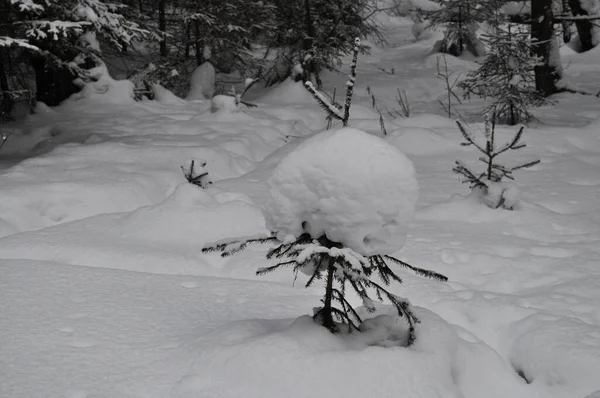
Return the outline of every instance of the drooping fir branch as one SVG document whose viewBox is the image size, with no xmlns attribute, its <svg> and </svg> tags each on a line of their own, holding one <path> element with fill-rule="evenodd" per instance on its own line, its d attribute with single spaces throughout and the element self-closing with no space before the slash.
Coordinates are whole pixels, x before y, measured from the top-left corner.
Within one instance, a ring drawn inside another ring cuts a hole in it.
<svg viewBox="0 0 600 398">
<path fill-rule="evenodd" d="M 345 298 L 347 287 L 351 288 L 362 300 L 367 311 L 372 312 L 376 310 L 372 297 L 381 300 L 385 299 L 392 303 L 400 316 L 405 317 L 408 327 L 407 345 L 414 343 L 414 325 L 419 322 L 407 301 L 391 293 L 386 287 L 393 282 L 402 283 L 402 279 L 390 268 L 389 263 L 401 266 L 420 276 L 441 281 L 448 280 L 445 276 L 432 271 L 416 267 L 389 255 L 376 255 L 367 257 L 324 236 L 313 238 L 307 232 L 294 239 L 282 242 L 273 237 L 261 236 L 219 242 L 203 247 L 203 252 L 222 252 L 223 258 L 246 248 L 249 243 L 271 243 L 277 245 L 267 252 L 266 258 L 279 260 L 276 264 L 257 269 L 257 275 L 263 275 L 285 267 L 291 268 L 294 273 L 302 272 L 309 276 L 304 287 L 311 287 L 315 281 L 325 279 L 326 288 L 321 307 L 314 313 L 313 318 L 334 333 L 340 331 L 340 323 L 347 326 L 349 331 L 358 329 L 362 319 Z M 381 284 L 371 278 L 378 275 Z"/>
<path fill-rule="evenodd" d="M 278 241 L 275 237 L 264 235 L 256 235 L 256 236 L 234 239 L 230 239 L 224 240 L 207 245 L 202 248 L 202 253 L 206 253 L 221 252 L 221 257 L 228 257 L 246 249 L 249 244 L 264 244 Z"/>
<path fill-rule="evenodd" d="M 471 188 L 478 187 L 487 187 L 486 181 L 493 182 L 500 182 L 505 178 L 514 180 L 513 172 L 520 169 L 529 168 L 539 163 L 540 160 L 529 161 L 512 167 L 507 167 L 497 162 L 497 157 L 510 150 L 516 150 L 524 148 L 526 144 L 521 142 L 524 130 L 524 126 L 520 128 L 511 140 L 498 147 L 496 143 L 495 130 L 496 125 L 494 113 L 491 119 L 486 115 L 485 124 L 483 134 L 485 141 L 485 145 L 480 145 L 475 139 L 472 133 L 459 121 L 456 122 L 464 140 L 461 144 L 463 146 L 473 146 L 483 155 L 478 159 L 486 165 L 485 171 L 479 174 L 474 172 L 462 162 L 457 160 L 453 171 L 463 177 L 463 183 L 469 183 Z"/>
<path fill-rule="evenodd" d="M 359 38 L 355 38 L 353 51 L 353 55 L 350 74 L 347 82 L 346 83 L 346 97 L 343 110 L 339 108 L 336 104 L 331 101 L 318 91 L 310 81 L 306 81 L 304 85 L 327 114 L 331 118 L 335 118 L 342 121 L 343 126 L 347 126 L 350 114 L 350 110 L 356 78 L 356 71 L 358 55 L 360 48 L 361 42 Z"/>
</svg>

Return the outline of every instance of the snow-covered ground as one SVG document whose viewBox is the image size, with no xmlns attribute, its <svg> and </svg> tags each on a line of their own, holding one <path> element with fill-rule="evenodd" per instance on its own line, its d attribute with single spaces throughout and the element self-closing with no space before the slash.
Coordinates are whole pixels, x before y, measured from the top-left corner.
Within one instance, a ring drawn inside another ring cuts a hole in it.
<svg viewBox="0 0 600 398">
<path fill-rule="evenodd" d="M 453 121 L 443 116 L 436 99 L 444 97 L 443 82 L 436 78 L 436 57 L 428 53 L 434 39 L 412 43 L 411 25 L 399 23 L 388 32 L 395 47 L 373 49 L 372 56 L 359 58 L 358 80 L 350 125 L 379 135 L 379 123 L 366 87 L 376 94 L 380 108 L 393 108 L 397 88 L 405 90 L 413 108 L 411 118 L 386 119 L 387 139 L 414 162 L 421 194 L 405 246 L 396 255 L 412 264 L 448 275 L 449 283 L 429 281 L 398 271 L 405 283 L 390 289 L 413 302 L 421 319 L 414 347 L 363 346 L 350 336 L 335 336 L 306 319 L 321 296 L 320 284 L 306 290 L 290 271 L 256 277 L 255 270 L 266 264 L 264 247 L 253 247 L 230 259 L 200 252 L 204 244 L 224 238 L 267 233 L 261 208 L 267 201 L 267 181 L 279 161 L 312 134 L 326 128 L 325 116 L 303 88 L 288 82 L 253 100 L 260 106 L 237 113 L 210 113 L 210 101 L 132 102 L 119 95 L 94 94 L 53 109 L 42 108 L 10 137 L 0 155 L 0 397 L 21 398 L 221 397 L 266 398 L 299 397 L 520 398 L 593 398 L 600 394 L 600 98 L 568 94 L 557 96 L 557 105 L 536 111 L 539 120 L 524 132 L 528 148 L 508 155 L 511 162 L 541 158 L 539 166 L 515 174 L 522 194 L 521 208 L 515 211 L 491 210 L 471 199 L 452 171 L 455 158 L 474 163 L 478 154 L 459 145 L 461 135 Z M 565 50 L 565 65 L 573 83 L 586 87 L 600 80 L 600 50 L 579 56 Z M 179 166 L 191 159 L 203 159 L 214 183 L 205 190 L 187 183 Z M 474 66 L 473 62 L 448 58 L 449 68 L 462 74 Z M 345 75 L 327 75 L 325 88 L 343 87 Z M 458 108 L 468 120 L 481 104 L 471 103 Z M 515 129 L 502 127 L 498 134 L 509 136 Z"/>
</svg>

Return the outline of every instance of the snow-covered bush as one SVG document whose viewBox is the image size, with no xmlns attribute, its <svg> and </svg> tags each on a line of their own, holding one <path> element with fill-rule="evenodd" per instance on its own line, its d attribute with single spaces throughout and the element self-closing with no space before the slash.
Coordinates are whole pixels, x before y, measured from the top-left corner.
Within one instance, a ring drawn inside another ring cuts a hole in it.
<svg viewBox="0 0 600 398">
<path fill-rule="evenodd" d="M 473 146 L 483 155 L 479 159 L 486 166 L 484 171 L 480 173 L 475 172 L 458 159 L 453 171 L 461 176 L 463 183 L 469 184 L 473 192 L 477 194 L 482 202 L 492 209 L 502 208 L 509 210 L 514 210 L 520 199 L 519 189 L 513 184 L 508 183 L 504 180 L 514 180 L 512 173 L 517 170 L 531 167 L 538 164 L 540 160 L 529 161 L 516 166 L 508 167 L 498 162 L 497 157 L 510 150 L 516 150 L 524 148 L 527 144 L 520 142 L 525 128 L 521 127 L 512 139 L 501 145 L 496 144 L 495 118 L 493 114 L 491 120 L 486 115 L 485 127 L 483 133 L 485 144 L 478 142 L 471 132 L 462 123 L 456 121 L 464 140 L 462 146 Z"/>
<path fill-rule="evenodd" d="M 187 100 L 210 99 L 214 96 L 215 89 L 216 73 L 215 69 L 211 62 L 208 60 L 196 68 L 193 72 L 190 79 L 190 87 L 186 98 Z"/>
<path fill-rule="evenodd" d="M 310 73 L 314 75 L 317 81 L 320 73 L 324 70 L 336 70 L 341 64 L 341 57 L 353 52 L 355 44 L 353 38 L 358 37 L 378 39 L 380 26 L 374 17 L 381 9 L 377 1 L 369 0 L 341 0 L 337 1 L 323 0 L 305 0 L 301 1 L 276 1 L 276 26 L 274 31 L 269 33 L 268 45 L 280 67 L 267 71 L 266 82 L 272 84 L 285 80 L 290 74 L 296 64 L 310 54 L 311 58 Z M 277 69 L 282 69 L 287 73 L 281 75 Z M 360 51 L 365 51 L 369 47 L 363 46 Z"/>
<path fill-rule="evenodd" d="M 204 247 L 203 252 L 220 251 L 227 256 L 244 249 L 250 243 L 270 243 L 277 246 L 268 251 L 267 258 L 277 260 L 276 264 L 258 269 L 257 274 L 264 274 L 283 267 L 291 267 L 296 275 L 300 272 L 308 276 L 307 287 L 324 277 L 326 285 L 321 307 L 315 309 L 313 319 L 333 332 L 359 330 L 362 320 L 346 297 L 347 288 L 353 290 L 362 300 L 365 307 L 371 311 L 376 310 L 372 298 L 389 300 L 408 323 L 408 345 L 414 341 L 414 324 L 419 321 L 412 312 L 408 301 L 391 293 L 386 287 L 392 282 L 402 283 L 402 279 L 390 268 L 390 264 L 407 268 L 419 275 L 440 280 L 447 280 L 443 275 L 410 265 L 390 255 L 403 248 L 408 227 L 412 219 L 418 195 L 418 187 L 412 163 L 403 153 L 380 138 L 352 128 L 324 131 L 307 140 L 283 159 L 275 169 L 269 182 L 270 197 L 264 207 L 264 214 L 271 236 L 262 236 L 220 242 Z"/>
<path fill-rule="evenodd" d="M 493 21 L 495 15 L 496 7 L 495 1 L 449 0 L 434 0 L 439 4 L 439 8 L 429 8 L 419 10 L 420 18 L 429 21 L 431 27 L 445 27 L 444 38 L 435 44 L 434 51 L 459 56 L 465 51 L 467 51 L 476 56 L 481 56 L 485 54 L 485 48 L 477 36 L 477 30 L 480 23 Z"/>
<path fill-rule="evenodd" d="M 531 120 L 530 108 L 544 105 L 550 102 L 536 89 L 534 73 L 534 68 L 542 63 L 533 55 L 528 31 L 520 31 L 517 27 L 509 25 L 505 28 L 497 27 L 495 36 L 486 36 L 484 40 L 490 49 L 483 62 L 478 69 L 468 74 L 466 79 L 458 84 L 464 91 L 464 97 L 468 98 L 474 94 L 483 98 L 491 98 L 491 103 L 485 108 L 484 113 L 495 112 L 497 120 L 502 123 L 513 125 Z"/>
</svg>

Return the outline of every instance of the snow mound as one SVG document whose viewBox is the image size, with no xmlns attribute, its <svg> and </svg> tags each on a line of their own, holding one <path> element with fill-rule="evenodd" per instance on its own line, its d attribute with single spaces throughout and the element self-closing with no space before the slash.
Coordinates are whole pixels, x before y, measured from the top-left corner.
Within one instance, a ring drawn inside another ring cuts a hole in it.
<svg viewBox="0 0 600 398">
<path fill-rule="evenodd" d="M 205 258 L 199 259 L 198 252 L 203 243 L 219 240 L 229 236 L 242 236 L 266 233 L 261 211 L 241 196 L 225 195 L 213 196 L 205 190 L 188 183 L 181 183 L 169 197 L 159 204 L 143 207 L 129 213 L 103 214 L 27 233 L 11 235 L 0 239 L 0 258 L 5 259 L 26 259 L 41 260 L 52 259 L 64 264 L 74 264 L 93 267 L 101 267 L 159 274 L 218 274 L 219 270 L 211 269 Z M 254 275 L 255 268 L 253 263 L 248 273 Z"/>
<path fill-rule="evenodd" d="M 528 382 L 537 386 L 570 386 L 569 396 L 584 396 L 588 393 L 600 389 L 600 380 L 598 380 L 598 371 L 600 367 L 600 334 L 597 326 L 586 323 L 574 318 L 543 314 L 534 314 L 514 324 L 511 330 L 513 343 L 510 352 L 510 359 L 514 367 L 521 372 Z"/>
<path fill-rule="evenodd" d="M 422 156 L 433 155 L 460 150 L 460 147 L 454 142 L 442 136 L 430 129 L 415 127 L 408 127 L 391 131 L 384 139 L 401 150 L 408 155 Z"/>
<path fill-rule="evenodd" d="M 211 103 L 211 113 L 224 112 L 235 113 L 239 111 L 238 99 L 236 97 L 229 95 L 217 95 L 212 98 Z"/>
<path fill-rule="evenodd" d="M 261 102 L 275 104 L 316 104 L 315 100 L 304 86 L 302 82 L 294 82 L 290 77 L 283 82 L 276 86 L 257 101 Z"/>
<path fill-rule="evenodd" d="M 253 320 L 230 323 L 186 346 L 186 351 L 196 353 L 197 358 L 184 377 L 177 382 L 172 391 L 173 398 L 212 397 L 276 398 L 283 397 L 370 397 L 387 398 L 402 396 L 413 398 L 476 398 L 525 397 L 518 391 L 523 384 L 511 370 L 482 343 L 470 343 L 459 337 L 453 327 L 431 312 L 416 307 L 423 326 L 418 329 L 419 337 L 412 348 L 368 346 L 361 339 L 363 332 L 346 335 L 334 335 L 315 323 L 310 316 L 303 316 L 293 321 Z"/>
<path fill-rule="evenodd" d="M 171 104 L 175 105 L 184 103 L 184 100 L 178 97 L 173 93 L 169 90 L 160 84 L 156 83 L 152 85 L 152 91 L 154 95 L 154 100 L 162 104 Z"/>
<path fill-rule="evenodd" d="M 216 73 L 214 66 L 209 62 L 205 62 L 194 70 L 190 79 L 190 88 L 186 100 L 199 100 L 210 99 L 214 96 Z"/>
<path fill-rule="evenodd" d="M 80 92 L 74 94 L 67 100 L 68 102 L 79 101 L 85 99 L 90 100 L 94 100 L 105 103 L 120 104 L 135 104 L 134 83 L 129 80 L 116 80 L 111 77 L 105 64 L 103 63 L 89 70 L 91 82 L 83 82 L 80 78 L 74 81 L 82 88 Z"/>
<path fill-rule="evenodd" d="M 365 255 L 392 253 L 401 249 L 404 243 L 408 226 L 412 219 L 418 195 L 418 187 L 412 163 L 401 151 L 379 138 L 353 128 L 342 129 L 323 132 L 310 138 L 285 157 L 275 169 L 269 181 L 270 195 L 264 210 L 267 226 L 272 231 L 276 231 L 282 240 L 288 235 L 299 236 L 306 231 L 316 237 L 326 234 L 328 238 Z"/>
</svg>

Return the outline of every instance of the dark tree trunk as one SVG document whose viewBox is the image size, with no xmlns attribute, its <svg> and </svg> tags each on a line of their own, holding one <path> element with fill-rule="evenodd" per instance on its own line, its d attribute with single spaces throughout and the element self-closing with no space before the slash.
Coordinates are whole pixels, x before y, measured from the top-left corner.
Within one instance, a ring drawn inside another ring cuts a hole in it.
<svg viewBox="0 0 600 398">
<path fill-rule="evenodd" d="M 195 47 L 196 65 L 198 66 L 203 63 L 202 62 L 202 49 L 200 35 L 200 29 L 199 22 L 197 19 L 194 24 L 195 36 Z"/>
<path fill-rule="evenodd" d="M 49 64 L 44 57 L 39 56 L 33 58 L 32 65 L 35 71 L 35 75 L 37 92 L 37 101 L 41 101 L 50 106 L 56 106 L 73 94 L 81 90 L 73 82 L 76 76 L 71 73 L 67 68 L 60 68 Z"/>
<path fill-rule="evenodd" d="M 163 33 L 163 38 L 160 43 L 160 54 L 163 58 L 167 56 L 167 49 L 166 36 L 164 36 L 166 32 L 166 0 L 159 0 L 158 7 L 158 26 L 159 30 Z"/>
<path fill-rule="evenodd" d="M 329 259 L 329 262 L 327 271 L 326 290 L 324 300 L 324 305 L 321 311 L 322 325 L 327 328 L 331 331 L 335 331 L 337 329 L 334 322 L 333 318 L 332 307 L 333 287 L 334 273 L 335 268 L 334 265 L 334 259 Z"/>
<path fill-rule="evenodd" d="M 188 60 L 190 56 L 191 40 L 191 25 L 188 21 L 186 29 L 186 40 L 184 56 L 186 60 Z"/>
<path fill-rule="evenodd" d="M 0 115 L 2 116 L 2 120 L 10 115 L 13 105 L 13 101 L 11 97 L 8 92 L 10 89 L 9 85 L 8 76 L 10 69 L 10 56 L 8 48 L 4 47 L 0 47 L 0 90 L 2 94 L 0 97 Z"/>
<path fill-rule="evenodd" d="M 578 33 L 579 38 L 581 45 L 581 51 L 583 52 L 588 51 L 594 48 L 593 37 L 593 33 L 594 23 L 597 23 L 597 21 L 584 20 L 576 20 L 575 23 Z M 581 4 L 581 0 L 569 0 L 569 5 L 574 16 L 584 16 L 589 15 L 587 10 L 583 9 Z"/>
<path fill-rule="evenodd" d="M 303 41 L 303 49 L 308 52 L 312 47 L 315 34 L 314 24 L 311 13 L 310 0 L 304 0 L 305 6 L 305 33 L 306 35 Z"/>
<path fill-rule="evenodd" d="M 555 85 L 560 78 L 560 73 L 556 66 L 552 64 L 553 60 L 551 59 L 552 41 L 555 40 L 554 33 L 554 26 L 552 6 L 552 0 L 531 0 L 531 36 L 533 53 L 542 59 L 542 64 L 535 67 L 535 73 L 536 89 L 540 92 L 547 96 L 551 95 L 559 91 Z"/>
<path fill-rule="evenodd" d="M 10 89 L 9 79 L 11 56 L 9 47 L 0 47 L 0 114 L 7 116 L 9 115 L 12 109 L 13 103 L 12 99 L 8 93 Z M 0 36 L 11 36 L 11 24 L 10 5 L 8 0 L 0 3 Z"/>
</svg>

